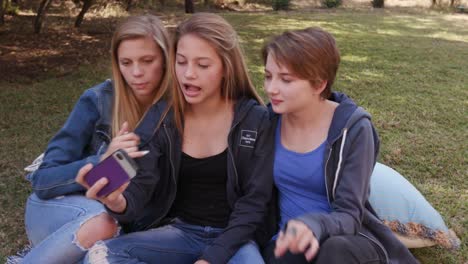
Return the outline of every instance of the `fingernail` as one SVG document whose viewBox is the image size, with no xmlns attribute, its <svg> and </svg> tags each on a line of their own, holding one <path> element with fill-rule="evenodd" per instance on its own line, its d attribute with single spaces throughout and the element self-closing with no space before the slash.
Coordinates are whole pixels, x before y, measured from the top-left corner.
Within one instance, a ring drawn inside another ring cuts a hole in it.
<svg viewBox="0 0 468 264">
<path fill-rule="evenodd" d="M 142 153 L 142 156 L 148 155 L 147 154 L 151 151 L 147 150 L 145 151 L 140 152 Z"/>
</svg>

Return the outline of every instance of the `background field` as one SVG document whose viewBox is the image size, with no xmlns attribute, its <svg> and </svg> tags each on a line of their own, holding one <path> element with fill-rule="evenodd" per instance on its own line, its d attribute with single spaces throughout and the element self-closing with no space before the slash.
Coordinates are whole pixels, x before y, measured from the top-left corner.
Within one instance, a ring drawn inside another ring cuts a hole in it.
<svg viewBox="0 0 468 264">
<path fill-rule="evenodd" d="M 467 170 L 468 142 L 468 20 L 467 15 L 395 9 L 378 10 L 368 9 L 340 9 L 334 10 L 312 9 L 307 11 L 238 13 L 221 13 L 235 27 L 242 39 L 252 77 L 262 94 L 263 70 L 259 51 L 265 39 L 284 30 L 316 26 L 326 29 L 336 37 L 342 56 L 342 62 L 334 89 L 345 92 L 372 114 L 382 142 L 380 161 L 394 168 L 407 177 L 442 215 L 448 226 L 456 232 L 462 241 L 461 249 L 452 252 L 438 247 L 419 249 L 412 251 L 422 263 L 467 263 L 468 251 L 466 239 L 468 206 Z M 25 200 L 30 192 L 29 184 L 23 179 L 23 168 L 45 149 L 48 141 L 60 127 L 83 90 L 109 77 L 108 51 L 111 33 L 120 15 L 103 18 L 95 17 L 85 22 L 80 30 L 69 31 L 64 25 L 72 22 L 63 17 L 49 17 L 49 26 L 43 36 L 32 36 L 28 17 L 16 18 L 24 24 L 8 24 L 0 30 L 0 179 L 0 259 L 12 254 L 26 243 L 23 218 Z M 158 13 L 170 28 L 186 15 L 177 11 Z"/>
</svg>

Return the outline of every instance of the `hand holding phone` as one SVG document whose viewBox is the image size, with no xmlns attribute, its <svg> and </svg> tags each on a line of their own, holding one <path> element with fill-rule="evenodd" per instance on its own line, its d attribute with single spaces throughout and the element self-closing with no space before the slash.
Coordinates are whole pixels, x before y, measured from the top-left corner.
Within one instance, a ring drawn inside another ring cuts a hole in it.
<svg viewBox="0 0 468 264">
<path fill-rule="evenodd" d="M 127 206 L 127 202 L 123 194 L 129 183 L 130 179 L 136 175 L 137 168 L 132 159 L 125 155 L 125 151 L 121 150 L 118 150 L 102 161 L 94 167 L 92 164 L 87 164 L 79 170 L 76 181 L 77 182 L 87 189 L 86 196 L 91 199 L 98 200 L 104 204 L 113 211 L 119 213 L 123 212 Z"/>
<path fill-rule="evenodd" d="M 107 184 L 96 194 L 98 198 L 99 197 L 107 196 L 108 195 L 119 188 L 119 187 L 128 182 L 135 176 L 137 171 L 137 167 L 134 161 L 127 155 L 125 151 L 119 149 L 103 160 L 88 172 L 84 176 L 84 180 L 88 186 L 93 186 L 98 181 L 103 178 L 107 178 Z"/>
</svg>

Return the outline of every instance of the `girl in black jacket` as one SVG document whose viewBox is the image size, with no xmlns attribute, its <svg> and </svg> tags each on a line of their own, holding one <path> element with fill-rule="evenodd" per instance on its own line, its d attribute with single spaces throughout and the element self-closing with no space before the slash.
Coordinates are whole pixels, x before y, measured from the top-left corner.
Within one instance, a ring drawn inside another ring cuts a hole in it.
<svg viewBox="0 0 468 264">
<path fill-rule="evenodd" d="M 95 246 L 91 250 L 86 261 L 94 264 L 104 259 L 110 262 L 135 263 L 264 263 L 254 240 L 254 234 L 263 221 L 267 203 L 270 199 L 272 184 L 272 134 L 268 113 L 250 81 L 236 34 L 232 27 L 218 15 L 197 13 L 177 26 L 172 55 L 171 69 L 176 81 L 172 90 L 172 99 L 167 112 L 160 111 L 161 104 L 157 104 L 148 114 L 153 113 L 155 118 L 145 118 L 145 122 L 160 122 L 160 126 L 144 149 L 150 153 L 138 161 L 140 169 L 137 176 L 130 183 L 105 198 L 96 198 L 96 193 L 106 184 L 106 180 L 97 183 L 88 190 L 88 197 L 99 199 L 107 206 L 109 213 L 122 223 L 130 224 L 134 230 L 150 230 L 128 234 Z M 90 166 L 83 168 L 78 177 L 81 183 Z"/>
</svg>

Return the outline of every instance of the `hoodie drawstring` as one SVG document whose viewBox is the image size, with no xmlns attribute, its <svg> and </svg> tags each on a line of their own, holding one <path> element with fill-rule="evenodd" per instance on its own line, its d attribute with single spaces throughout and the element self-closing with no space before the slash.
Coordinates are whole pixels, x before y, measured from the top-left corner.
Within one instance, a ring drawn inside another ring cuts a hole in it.
<svg viewBox="0 0 468 264">
<path fill-rule="evenodd" d="M 337 168 L 335 175 L 335 177 L 332 190 L 333 199 L 335 199 L 335 190 L 337 185 L 339 172 L 340 172 L 342 162 L 344 145 L 345 145 L 347 133 L 347 129 L 348 128 L 344 129 L 343 135 L 340 148 L 338 165 Z"/>
</svg>

